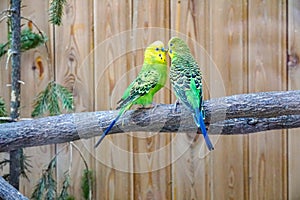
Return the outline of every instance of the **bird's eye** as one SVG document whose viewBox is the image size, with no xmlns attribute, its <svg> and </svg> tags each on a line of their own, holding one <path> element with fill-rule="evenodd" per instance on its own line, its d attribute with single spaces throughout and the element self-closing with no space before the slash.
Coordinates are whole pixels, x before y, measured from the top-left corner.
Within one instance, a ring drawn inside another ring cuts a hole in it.
<svg viewBox="0 0 300 200">
<path fill-rule="evenodd" d="M 160 50 L 158 49 L 160 48 L 156 48 L 156 51 Z"/>
<path fill-rule="evenodd" d="M 161 57 L 161 54 L 159 54 L 159 57 Z"/>
<path fill-rule="evenodd" d="M 172 42 L 170 45 L 171 46 L 173 46 Z"/>
</svg>

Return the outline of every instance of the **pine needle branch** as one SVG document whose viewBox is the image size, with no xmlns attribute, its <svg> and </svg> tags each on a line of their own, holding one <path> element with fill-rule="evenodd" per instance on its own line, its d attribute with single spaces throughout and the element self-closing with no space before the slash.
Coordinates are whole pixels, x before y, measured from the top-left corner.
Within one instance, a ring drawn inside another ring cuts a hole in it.
<svg viewBox="0 0 300 200">
<path fill-rule="evenodd" d="M 50 4 L 49 13 L 50 20 L 49 21 L 55 25 L 61 25 L 62 21 L 63 12 L 63 8 L 67 1 L 65 0 L 52 0 Z"/>
<path fill-rule="evenodd" d="M 53 172 L 55 171 L 56 163 L 56 157 L 54 157 L 50 162 L 48 165 L 47 169 L 43 171 L 42 176 L 39 181 L 35 188 L 34 192 L 32 194 L 31 198 L 35 200 L 41 200 L 45 195 L 45 199 L 56 199 L 56 182 L 53 177 Z"/>
<path fill-rule="evenodd" d="M 69 171 L 67 171 L 66 173 L 65 171 L 64 177 L 63 186 L 60 194 L 58 198 L 58 200 L 64 200 L 68 198 L 69 196 L 68 190 L 70 186 L 70 183 L 71 179 L 69 173 Z"/>
<path fill-rule="evenodd" d="M 10 160 L 9 159 L 5 159 L 1 161 L 0 162 L 0 169 L 3 170 L 3 167 L 10 163 Z"/>
<path fill-rule="evenodd" d="M 24 153 L 23 148 L 21 152 L 20 163 L 20 174 L 29 181 L 29 177 L 28 179 L 27 173 L 31 173 L 30 169 L 28 168 L 32 168 L 32 167 L 31 163 L 30 165 L 31 161 L 29 158 L 32 156 L 28 156 Z"/>
<path fill-rule="evenodd" d="M 32 113 L 32 117 L 35 117 L 45 115 L 48 111 L 51 116 L 61 114 L 60 101 L 63 109 L 67 111 L 72 111 L 74 106 L 73 96 L 71 92 L 70 92 L 64 87 L 58 84 L 53 81 L 50 81 L 45 90 L 40 92 L 37 97 L 34 103 L 34 108 Z"/>
<path fill-rule="evenodd" d="M 23 19 L 27 21 L 28 21 L 29 24 L 33 24 L 33 25 L 37 30 L 39 33 L 39 34 L 44 42 L 44 43 L 48 56 L 50 55 L 49 52 L 49 50 L 46 42 L 48 39 L 46 35 L 45 35 L 34 21 L 26 17 L 22 16 L 21 19 Z"/>
<path fill-rule="evenodd" d="M 46 44 L 46 43 L 48 39 L 46 36 L 41 33 L 38 34 L 38 33 L 33 32 L 30 28 L 26 27 L 21 32 L 21 51 L 23 52 L 28 50 L 33 49 L 41 45 Z M 9 32 L 9 41 L 5 43 L 1 43 L 0 46 L 0 58 L 9 52 L 9 49 L 11 45 L 10 43 L 11 39 L 11 35 Z"/>
<path fill-rule="evenodd" d="M 8 113 L 7 113 L 6 109 L 5 102 L 3 99 L 3 98 L 0 97 L 0 117 L 6 117 Z"/>
</svg>

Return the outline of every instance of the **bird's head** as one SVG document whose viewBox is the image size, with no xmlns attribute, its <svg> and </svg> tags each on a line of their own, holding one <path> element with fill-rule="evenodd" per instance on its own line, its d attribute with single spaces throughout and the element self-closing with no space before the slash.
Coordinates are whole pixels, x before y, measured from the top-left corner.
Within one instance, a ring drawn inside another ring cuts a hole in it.
<svg viewBox="0 0 300 200">
<path fill-rule="evenodd" d="M 166 51 L 165 51 L 163 42 L 159 41 L 155 41 L 146 48 L 144 57 L 146 62 L 149 62 L 154 63 L 152 62 L 166 64 Z"/>
<path fill-rule="evenodd" d="M 186 53 L 190 53 L 189 47 L 187 45 L 183 40 L 177 37 L 173 37 L 169 40 L 168 45 L 168 53 L 171 59 L 175 56 L 173 55 L 178 55 Z"/>
</svg>

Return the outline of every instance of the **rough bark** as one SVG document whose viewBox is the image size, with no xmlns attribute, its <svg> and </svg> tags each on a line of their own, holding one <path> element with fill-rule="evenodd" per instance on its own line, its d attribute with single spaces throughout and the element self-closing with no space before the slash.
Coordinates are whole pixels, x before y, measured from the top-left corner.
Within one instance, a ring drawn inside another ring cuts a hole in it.
<svg viewBox="0 0 300 200">
<path fill-rule="evenodd" d="M 20 94 L 20 63 L 21 61 L 20 57 L 21 35 L 21 19 L 20 15 L 21 9 L 21 0 L 11 0 L 11 10 L 12 14 L 11 19 L 11 35 L 12 33 L 11 42 L 12 63 L 11 80 L 12 80 L 11 85 L 11 96 L 10 109 L 11 107 L 10 117 L 14 120 L 19 118 Z M 17 189 L 19 189 L 20 164 L 21 149 L 15 149 L 10 152 L 10 171 L 9 182 Z"/>
<path fill-rule="evenodd" d="M 300 127 L 300 90 L 299 91 L 273 92 L 244 94 L 214 99 L 205 102 L 206 117 L 205 121 L 208 127 L 209 134 L 222 134 L 226 135 L 251 133 L 275 129 L 293 128 Z M 8 151 L 22 147 L 26 147 L 67 142 L 80 139 L 84 139 L 100 135 L 102 131 L 106 129 L 117 114 L 117 111 L 98 111 L 100 112 L 79 113 L 67 114 L 24 121 L 13 123 L 0 124 L 0 151 Z M 174 105 L 167 105 L 163 104 L 151 109 L 145 109 L 131 110 L 126 112 L 111 130 L 110 134 L 134 131 L 169 132 L 195 132 L 196 128 L 190 112 L 186 110 L 180 105 L 175 113 L 174 110 Z"/>
<path fill-rule="evenodd" d="M 0 175 L 0 198 L 4 200 L 28 200 L 28 198 L 24 196 L 17 190 L 11 185 L 6 182 Z"/>
</svg>

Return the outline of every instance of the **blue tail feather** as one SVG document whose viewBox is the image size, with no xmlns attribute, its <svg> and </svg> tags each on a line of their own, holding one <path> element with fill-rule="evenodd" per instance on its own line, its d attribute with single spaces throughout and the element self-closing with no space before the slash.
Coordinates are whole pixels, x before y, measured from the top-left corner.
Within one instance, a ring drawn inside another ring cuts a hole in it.
<svg viewBox="0 0 300 200">
<path fill-rule="evenodd" d="M 203 118 L 202 112 L 200 110 L 199 115 L 200 113 L 199 120 L 199 126 L 201 127 L 199 127 L 205 140 L 207 146 L 209 150 L 209 151 L 214 150 L 213 144 L 211 142 L 207 133 L 205 124 Z"/>
<path fill-rule="evenodd" d="M 104 138 L 109 132 L 118 120 L 121 115 L 118 115 L 111 123 L 109 126 L 104 132 L 101 136 L 99 140 L 97 142 L 94 147 L 97 148 L 97 146 L 101 143 Z"/>
</svg>

